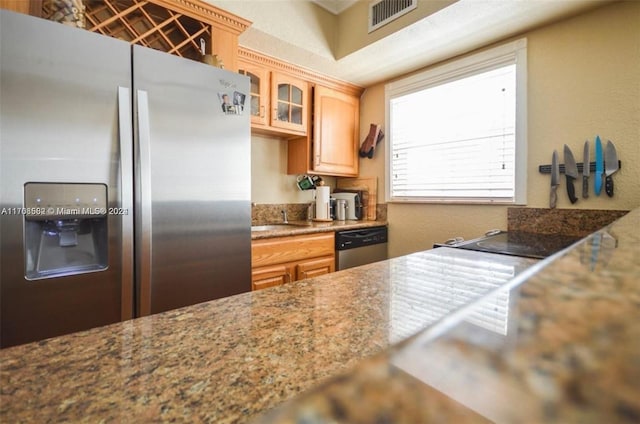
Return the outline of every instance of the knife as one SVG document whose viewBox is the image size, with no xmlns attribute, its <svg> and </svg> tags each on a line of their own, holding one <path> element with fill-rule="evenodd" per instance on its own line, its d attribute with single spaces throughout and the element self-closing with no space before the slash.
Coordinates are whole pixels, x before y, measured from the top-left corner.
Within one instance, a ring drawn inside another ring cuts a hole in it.
<svg viewBox="0 0 640 424">
<path fill-rule="evenodd" d="M 614 184 L 612 179 L 612 175 L 619 170 L 617 153 L 614 144 L 609 140 L 607 143 L 604 154 L 605 168 L 606 179 L 605 180 L 605 190 L 608 196 L 612 197 L 614 193 Z"/>
<path fill-rule="evenodd" d="M 565 143 L 564 148 L 564 153 L 565 171 L 567 191 L 568 196 L 572 204 L 576 203 L 578 199 L 575 194 L 574 180 L 578 178 L 578 172 L 577 165 L 574 158 L 572 153 L 569 147 Z"/>
<path fill-rule="evenodd" d="M 588 193 L 589 180 L 590 172 L 590 155 L 589 142 L 588 140 L 584 142 L 583 159 L 583 177 L 582 198 L 588 198 L 589 194 Z"/>
<path fill-rule="evenodd" d="M 599 136 L 596 136 L 595 144 L 596 162 L 596 167 L 594 185 L 594 191 L 597 197 L 599 196 L 602 188 L 602 178 L 604 169 L 603 158 L 603 154 L 601 141 Z"/>
<path fill-rule="evenodd" d="M 559 185 L 559 167 L 558 160 L 557 151 L 554 150 L 552 157 L 551 176 L 551 181 L 550 204 L 550 208 L 555 208 L 557 201 L 557 188 Z"/>
</svg>

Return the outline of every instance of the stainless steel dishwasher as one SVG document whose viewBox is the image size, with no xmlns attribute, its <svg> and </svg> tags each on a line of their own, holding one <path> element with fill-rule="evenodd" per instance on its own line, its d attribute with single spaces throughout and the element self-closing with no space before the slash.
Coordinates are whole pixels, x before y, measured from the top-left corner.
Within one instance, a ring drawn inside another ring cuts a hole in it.
<svg viewBox="0 0 640 424">
<path fill-rule="evenodd" d="M 387 259 L 387 248 L 388 234 L 386 226 L 340 231 L 336 232 L 335 240 L 336 246 L 336 266 L 337 270 L 341 270 L 366 264 Z"/>
</svg>

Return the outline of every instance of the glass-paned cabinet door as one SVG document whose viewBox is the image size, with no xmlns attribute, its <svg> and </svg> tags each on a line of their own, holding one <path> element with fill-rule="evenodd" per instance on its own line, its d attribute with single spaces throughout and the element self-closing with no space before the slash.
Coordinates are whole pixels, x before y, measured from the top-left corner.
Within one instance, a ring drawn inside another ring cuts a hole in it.
<svg viewBox="0 0 640 424">
<path fill-rule="evenodd" d="M 271 126 L 295 131 L 304 134 L 307 128 L 308 102 L 308 84 L 306 81 L 274 72 L 272 74 L 272 105 L 273 112 L 271 118 Z"/>
<path fill-rule="evenodd" d="M 268 125 L 268 114 L 269 108 L 267 107 L 268 97 L 268 78 L 269 72 L 263 68 L 239 60 L 239 73 L 248 76 L 250 79 L 251 102 L 250 100 L 251 124 Z"/>
<path fill-rule="evenodd" d="M 286 122 L 291 122 L 290 118 L 291 112 L 290 94 L 291 90 L 291 85 L 286 83 L 278 84 L 277 89 L 278 94 L 277 97 L 277 114 L 275 119 L 279 121 Z"/>
<path fill-rule="evenodd" d="M 302 125 L 303 96 L 302 95 L 303 92 L 301 88 L 287 83 L 278 84 L 278 91 L 277 120 L 284 122 L 288 122 L 299 125 Z"/>
</svg>

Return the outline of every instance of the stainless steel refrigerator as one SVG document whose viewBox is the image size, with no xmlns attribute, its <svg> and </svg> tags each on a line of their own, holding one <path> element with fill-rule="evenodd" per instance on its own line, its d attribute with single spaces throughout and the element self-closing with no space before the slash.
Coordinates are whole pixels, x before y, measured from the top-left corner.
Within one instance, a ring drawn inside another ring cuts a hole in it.
<svg viewBox="0 0 640 424">
<path fill-rule="evenodd" d="M 207 65 L 49 21 L 0 10 L 0 210 L 0 304 L 1 347 L 10 346 L 181 307 L 250 290 L 250 121 L 243 105 L 249 94 L 248 78 Z"/>
</svg>

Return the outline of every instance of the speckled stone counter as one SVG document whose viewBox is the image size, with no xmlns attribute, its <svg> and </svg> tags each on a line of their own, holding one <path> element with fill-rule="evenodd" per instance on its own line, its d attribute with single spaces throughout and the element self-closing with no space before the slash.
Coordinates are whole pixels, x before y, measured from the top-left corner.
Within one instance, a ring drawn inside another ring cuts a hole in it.
<svg viewBox="0 0 640 424">
<path fill-rule="evenodd" d="M 0 351 L 0 422 L 257 422 L 261 423 L 316 422 L 369 422 L 632 423 L 640 419 L 640 208 L 561 253 L 537 263 L 527 259 L 444 248 L 435 249 L 277 287 Z"/>
<path fill-rule="evenodd" d="M 535 264 L 533 260 L 444 248 L 440 248 L 281 286 L 222 299 L 156 315 L 0 351 L 0 423 L 63 422 L 106 422 L 139 423 L 154 422 L 215 423 L 246 422 L 327 380 L 348 371 L 362 360 L 385 351 L 390 346 L 455 313 Z"/>
<path fill-rule="evenodd" d="M 270 412 L 260 419 L 260 423 L 327 422 L 370 423 L 374 422 L 449 423 L 485 422 L 512 423 L 639 423 L 640 417 L 640 209 L 636 209 L 605 228 L 589 236 L 568 250 L 542 261 L 517 276 L 501 289 L 436 323 L 421 333 L 359 363 L 354 370 L 335 378 Z"/>
</svg>

